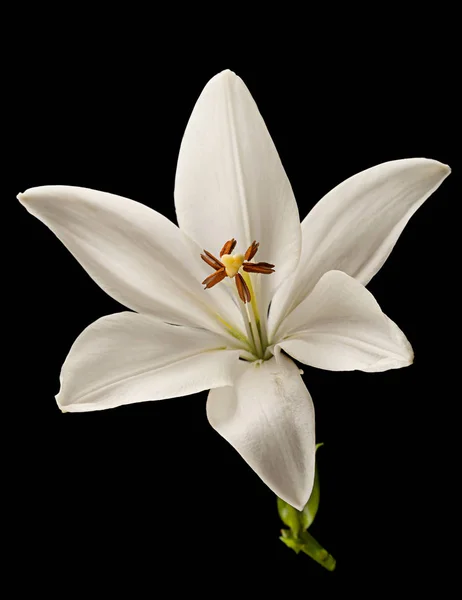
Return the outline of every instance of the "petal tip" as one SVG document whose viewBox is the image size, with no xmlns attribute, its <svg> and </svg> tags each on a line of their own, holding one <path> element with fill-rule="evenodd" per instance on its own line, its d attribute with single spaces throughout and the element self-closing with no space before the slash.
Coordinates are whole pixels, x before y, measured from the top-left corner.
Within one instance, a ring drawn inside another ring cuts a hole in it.
<svg viewBox="0 0 462 600">
<path fill-rule="evenodd" d="M 207 83 L 206 88 L 212 85 L 226 84 L 240 79 L 235 72 L 229 69 L 225 69 L 212 77 Z"/>
<path fill-rule="evenodd" d="M 430 164 L 435 168 L 436 172 L 441 173 L 443 179 L 447 177 L 451 172 L 452 170 L 450 166 L 434 159 L 425 159 L 428 163 L 432 163 Z"/>
<path fill-rule="evenodd" d="M 414 363 L 414 359 L 415 357 L 414 352 L 412 348 L 410 348 L 408 355 L 405 359 L 404 364 L 405 362 L 404 366 L 410 366 Z"/>
<path fill-rule="evenodd" d="M 39 196 L 38 190 L 41 188 L 30 188 L 23 191 L 25 192 L 21 192 L 15 197 L 20 201 L 21 205 L 22 203 L 25 207 L 33 198 Z"/>
<path fill-rule="evenodd" d="M 302 512 L 310 498 L 313 487 L 314 480 L 305 494 L 302 495 L 298 494 L 291 498 L 286 498 L 286 502 L 298 510 Z"/>
<path fill-rule="evenodd" d="M 223 77 L 232 78 L 237 77 L 236 73 L 233 71 L 229 69 L 226 69 L 218 73 L 217 77 Z"/>
<path fill-rule="evenodd" d="M 441 172 L 446 176 L 447 176 L 450 174 L 452 170 L 450 166 L 444 163 L 437 161 L 433 161 L 438 167 Z"/>
<path fill-rule="evenodd" d="M 450 173 L 451 175 L 452 170 L 450 166 L 446 164 L 442 163 L 441 162 L 447 177 Z"/>
<path fill-rule="evenodd" d="M 314 470 L 309 469 L 312 474 L 300 487 L 293 485 L 291 490 L 284 490 L 285 494 L 281 489 L 277 490 L 273 489 L 279 497 L 296 509 L 302 511 L 310 499 L 314 484 Z"/>
<path fill-rule="evenodd" d="M 296 502 L 289 502 L 295 509 L 299 511 L 303 511 L 304 508 L 306 504 L 306 502 L 302 503 L 299 503 L 298 501 Z"/>
<path fill-rule="evenodd" d="M 413 364 L 414 360 L 414 352 L 413 348 L 411 344 L 403 332 L 394 323 L 394 327 L 395 331 L 392 334 L 394 338 L 397 345 L 396 348 L 396 355 L 400 358 L 396 358 L 394 362 L 393 361 L 394 366 L 390 367 L 397 369 L 407 367 Z"/>
<path fill-rule="evenodd" d="M 64 406 L 63 405 L 60 400 L 61 391 L 55 396 L 55 400 L 58 407 L 61 412 L 63 413 L 70 412 L 66 409 L 68 408 Z"/>
<path fill-rule="evenodd" d="M 402 352 L 402 359 L 401 363 L 398 368 L 402 367 L 406 367 L 412 365 L 414 361 L 414 352 L 413 348 L 411 344 L 403 332 L 400 331 L 401 344 Z"/>
</svg>

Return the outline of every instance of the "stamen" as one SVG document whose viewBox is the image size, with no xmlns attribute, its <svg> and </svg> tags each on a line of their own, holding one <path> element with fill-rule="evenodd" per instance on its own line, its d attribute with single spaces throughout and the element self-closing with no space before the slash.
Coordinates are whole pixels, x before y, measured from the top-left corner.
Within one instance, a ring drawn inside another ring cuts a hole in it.
<svg viewBox="0 0 462 600">
<path fill-rule="evenodd" d="M 250 263 L 256 265 L 269 268 L 274 269 L 275 265 L 270 263 L 259 261 L 261 262 L 255 263 Z"/>
<path fill-rule="evenodd" d="M 209 252 L 204 249 L 204 252 L 207 257 L 211 260 L 214 261 L 218 268 L 222 268 L 224 267 L 223 263 L 214 256 Z"/>
<path fill-rule="evenodd" d="M 251 245 L 247 250 L 245 254 L 245 261 L 249 261 L 254 257 L 257 252 L 259 247 L 259 243 L 258 243 L 254 240 Z"/>
<path fill-rule="evenodd" d="M 244 304 L 252 302 L 252 309 L 257 306 L 253 297 L 251 281 L 247 274 L 244 279 L 239 271 L 244 273 L 269 274 L 275 272 L 274 268 L 274 264 L 263 262 L 253 263 L 249 262 L 255 255 L 259 248 L 259 244 L 254 240 L 247 250 L 245 255 L 232 253 L 238 243 L 233 237 L 225 243 L 220 252 L 220 260 L 206 250 L 201 255 L 202 260 L 216 271 L 205 279 L 203 283 L 207 289 L 212 287 L 227 277 L 236 279 L 236 285 L 239 296 Z"/>
<path fill-rule="evenodd" d="M 237 243 L 237 242 L 233 237 L 232 239 L 226 242 L 223 246 L 220 252 L 220 258 L 225 254 L 231 254 L 235 247 Z"/>
<path fill-rule="evenodd" d="M 237 273 L 235 277 L 236 285 L 238 293 L 241 299 L 244 303 L 250 302 L 251 298 L 251 295 L 248 287 L 241 274 Z"/>
<path fill-rule="evenodd" d="M 221 267 L 214 263 L 213 261 L 203 254 L 201 254 L 201 257 L 203 261 L 216 270 L 217 270 L 223 267 Z"/>
<path fill-rule="evenodd" d="M 209 289 L 211 288 L 224 279 L 226 275 L 225 270 L 224 268 L 223 268 L 213 273 L 206 278 L 202 283 L 202 284 L 206 286 L 204 289 Z"/>
<path fill-rule="evenodd" d="M 271 267 L 275 266 L 268 263 L 243 263 L 243 270 L 247 272 L 253 273 L 268 274 L 275 272 L 276 271 Z"/>
</svg>

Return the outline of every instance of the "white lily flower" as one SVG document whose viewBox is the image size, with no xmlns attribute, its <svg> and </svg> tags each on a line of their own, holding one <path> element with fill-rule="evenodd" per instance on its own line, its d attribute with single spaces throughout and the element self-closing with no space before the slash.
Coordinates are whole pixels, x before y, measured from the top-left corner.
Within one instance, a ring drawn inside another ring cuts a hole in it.
<svg viewBox="0 0 462 600">
<path fill-rule="evenodd" d="M 73 345 L 62 369 L 57 403 L 62 410 L 78 412 L 105 409 L 131 403 L 182 396 L 208 389 L 207 414 L 210 423 L 239 453 L 276 495 L 301 510 L 312 491 L 315 455 L 315 418 L 311 397 L 291 356 L 302 363 L 325 369 L 379 371 L 407 366 L 414 360 L 411 346 L 397 325 L 386 316 L 365 286 L 382 266 L 410 217 L 451 171 L 447 165 L 420 157 L 384 163 L 351 177 L 325 196 L 300 225 L 296 201 L 276 150 L 255 103 L 241 78 L 226 70 L 207 83 L 193 111 L 181 145 L 175 184 L 175 202 L 179 227 L 142 204 L 107 193 L 69 186 L 34 187 L 17 196 L 24 206 L 53 231 L 102 289 L 133 311 L 103 317 L 85 329 Z M 251 262 L 257 251 L 263 262 Z"/>
</svg>

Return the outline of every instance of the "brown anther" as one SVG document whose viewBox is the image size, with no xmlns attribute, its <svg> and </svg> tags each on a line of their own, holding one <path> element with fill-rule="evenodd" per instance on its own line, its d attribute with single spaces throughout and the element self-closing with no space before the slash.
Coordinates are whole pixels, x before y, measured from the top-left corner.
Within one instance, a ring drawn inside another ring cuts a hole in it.
<svg viewBox="0 0 462 600">
<path fill-rule="evenodd" d="M 226 277 L 235 278 L 236 286 L 239 296 L 243 303 L 248 303 L 251 299 L 251 294 L 248 286 L 239 271 L 240 267 L 244 271 L 249 273 L 264 274 L 270 274 L 274 272 L 274 264 L 263 262 L 254 263 L 248 262 L 254 257 L 257 252 L 260 244 L 254 240 L 247 250 L 244 256 L 231 254 L 236 246 L 237 241 L 233 238 L 225 243 L 220 252 L 220 258 L 226 255 L 225 260 L 226 266 L 217 258 L 209 252 L 205 250 L 201 256 L 202 260 L 216 271 L 210 275 L 202 282 L 205 286 L 205 289 L 209 289 L 221 281 Z"/>
<path fill-rule="evenodd" d="M 247 250 L 244 256 L 246 261 L 250 261 L 253 258 L 257 252 L 259 247 L 259 243 L 258 243 L 254 240 Z"/>
<path fill-rule="evenodd" d="M 225 254 L 231 254 L 235 247 L 237 243 L 237 242 L 233 237 L 232 239 L 226 242 L 223 246 L 220 252 L 220 258 Z"/>
<path fill-rule="evenodd" d="M 222 268 L 217 265 L 210 259 L 206 256 L 206 255 L 202 254 L 201 255 L 202 260 L 208 264 L 208 265 L 216 270 L 221 269 L 219 268 Z"/>
<path fill-rule="evenodd" d="M 275 272 L 274 268 L 271 268 L 275 266 L 268 263 L 259 262 L 261 263 L 250 263 L 244 262 L 242 267 L 245 272 L 253 273 L 268 274 Z"/>
<path fill-rule="evenodd" d="M 207 277 L 202 283 L 206 287 L 203 289 L 209 289 L 211 288 L 221 281 L 226 277 L 225 269 L 221 268 Z"/>
<path fill-rule="evenodd" d="M 257 263 L 251 263 L 262 267 L 271 268 L 269 269 L 274 269 L 275 265 L 273 264 L 261 261 Z"/>
<path fill-rule="evenodd" d="M 208 264 L 217 270 L 224 267 L 223 263 L 210 253 L 208 251 L 204 250 L 206 257 L 205 257 L 201 254 L 202 259 Z M 208 258 L 210 260 L 207 260 L 207 256 Z"/>
<path fill-rule="evenodd" d="M 249 289 L 245 281 L 240 273 L 237 273 L 235 277 L 236 287 L 239 295 L 244 304 L 251 301 L 251 295 Z"/>
</svg>

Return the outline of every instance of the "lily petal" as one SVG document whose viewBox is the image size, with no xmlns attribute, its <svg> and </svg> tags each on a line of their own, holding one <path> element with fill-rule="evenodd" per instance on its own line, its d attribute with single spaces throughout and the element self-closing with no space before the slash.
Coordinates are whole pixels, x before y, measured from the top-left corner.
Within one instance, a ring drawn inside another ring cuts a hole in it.
<svg viewBox="0 0 462 600">
<path fill-rule="evenodd" d="M 134 313 L 124 312 L 103 317 L 86 328 L 74 343 L 63 365 L 60 378 L 61 388 L 56 400 L 60 408 L 69 412 L 81 412 L 106 409 L 138 402 L 182 396 L 195 393 L 205 389 L 230 385 L 233 380 L 233 369 L 239 357 L 238 350 L 223 350 L 223 339 L 219 336 L 203 330 L 166 324 L 152 317 Z"/>
<path fill-rule="evenodd" d="M 450 167 L 437 161 L 421 158 L 414 158 L 383 163 L 359 173 L 341 183 L 319 201 L 302 223 L 302 251 L 300 261 L 293 279 L 279 290 L 273 301 L 269 318 L 269 329 L 273 335 L 284 316 L 304 300 L 324 273 L 334 269 L 343 271 L 366 285 L 385 262 L 409 219 L 450 173 Z"/>
<path fill-rule="evenodd" d="M 385 315 L 371 293 L 360 283 L 344 273 L 337 271 L 330 271 L 321 278 L 312 292 L 289 316 L 282 324 L 281 329 L 286 338 L 276 345 L 276 351 L 281 348 L 297 360 L 311 366 L 334 371 L 360 370 L 370 372 L 374 372 L 409 366 L 413 360 L 413 351 L 406 337 L 396 324 Z"/>
<path fill-rule="evenodd" d="M 177 324 L 199 326 L 218 331 L 219 325 L 212 313 L 219 312 L 232 322 L 238 311 L 223 290 L 219 303 L 215 302 L 218 295 L 206 295 L 202 289 L 203 269 L 199 255 L 194 260 L 190 259 L 191 243 L 173 223 L 157 212 L 137 202 L 115 195 L 83 188 L 66 186 L 44 186 L 30 189 L 17 197 L 27 210 L 48 226 L 72 253 L 78 261 L 102 289 L 125 306 L 138 312 L 152 314 L 165 321 Z"/>
<path fill-rule="evenodd" d="M 254 240 L 260 242 L 259 259 L 276 264 L 276 273 L 260 279 L 259 308 L 264 316 L 271 296 L 280 284 L 296 267 L 300 255 L 301 234 L 298 210 L 291 186 L 269 133 L 254 101 L 243 81 L 228 69 L 212 78 L 205 87 L 195 106 L 187 126 L 180 149 L 175 182 L 175 203 L 179 226 L 202 247 L 216 254 L 226 240 L 236 238 L 239 252 L 245 252 Z"/>
<path fill-rule="evenodd" d="M 269 487 L 281 498 L 299 510 L 303 508 L 310 496 L 314 479 L 315 457 L 315 428 L 314 409 L 311 397 L 293 361 L 281 354 L 278 361 L 274 357 L 265 363 L 248 365 L 234 386 L 210 390 L 207 403 L 207 415 L 210 423 L 236 450 Z"/>
</svg>

